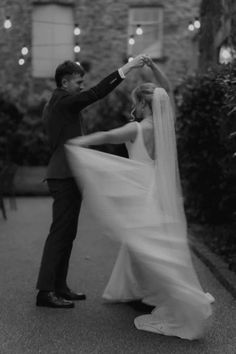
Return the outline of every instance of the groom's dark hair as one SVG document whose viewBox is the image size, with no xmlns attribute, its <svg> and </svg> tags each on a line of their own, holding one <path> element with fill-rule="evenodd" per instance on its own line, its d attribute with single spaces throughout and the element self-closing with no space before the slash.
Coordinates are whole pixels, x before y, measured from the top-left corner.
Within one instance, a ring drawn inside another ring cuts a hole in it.
<svg viewBox="0 0 236 354">
<path fill-rule="evenodd" d="M 85 72 L 85 71 L 81 65 L 75 62 L 71 61 L 65 61 L 56 68 L 55 75 L 55 79 L 57 87 L 61 87 L 62 85 L 62 79 L 66 76 L 70 76 L 74 74 L 78 74 L 82 77 L 84 76 Z"/>
</svg>

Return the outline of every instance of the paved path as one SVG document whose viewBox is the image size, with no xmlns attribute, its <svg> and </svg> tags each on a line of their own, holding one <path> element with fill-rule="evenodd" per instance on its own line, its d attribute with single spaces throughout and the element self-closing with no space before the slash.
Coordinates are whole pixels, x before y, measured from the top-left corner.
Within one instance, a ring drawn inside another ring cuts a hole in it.
<svg viewBox="0 0 236 354">
<path fill-rule="evenodd" d="M 73 353 L 84 354 L 150 354 L 154 353 L 163 354 L 216 354 L 236 354 L 236 302 L 200 260 L 194 257 L 195 264 L 204 289 L 216 296 L 215 310 L 213 318 L 213 324 L 206 337 L 200 341 L 187 341 L 136 330 L 132 321 L 138 312 L 126 305 L 119 304 L 115 305 L 104 304 L 101 295 L 108 279 L 119 246 L 94 230 L 85 211 L 81 216 L 81 229 L 79 243 L 75 243 L 72 256 L 69 278 L 70 285 L 76 290 L 86 291 L 88 297 L 87 301 L 76 304 L 76 308 L 68 310 L 41 308 L 35 307 L 35 284 L 44 241 L 50 224 L 51 212 L 51 201 L 48 197 L 36 198 L 17 198 L 18 211 L 8 210 L 8 220 L 4 221 L 0 214 L 0 354 L 24 354 L 28 353 L 61 354 Z"/>
</svg>

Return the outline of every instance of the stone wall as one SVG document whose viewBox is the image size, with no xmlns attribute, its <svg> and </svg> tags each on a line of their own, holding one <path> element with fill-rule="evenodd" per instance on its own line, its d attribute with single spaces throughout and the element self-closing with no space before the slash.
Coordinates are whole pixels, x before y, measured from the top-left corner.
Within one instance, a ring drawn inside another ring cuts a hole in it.
<svg viewBox="0 0 236 354">
<path fill-rule="evenodd" d="M 192 41 L 187 30 L 188 22 L 198 15 L 200 0 L 141 0 L 126 0 L 122 1 L 112 0 L 93 0 L 92 3 L 85 0 L 55 0 L 50 3 L 69 4 L 75 7 L 75 23 L 79 23 L 82 32 L 80 38 L 81 52 L 79 56 L 81 61 L 88 61 L 91 65 L 91 70 L 88 76 L 88 84 L 94 83 L 118 66 L 122 65 L 126 56 L 127 46 L 127 35 L 128 13 L 129 6 L 144 5 L 164 6 L 164 40 L 163 47 L 166 60 L 161 65 L 174 85 L 187 73 L 192 72 L 194 60 L 192 49 Z M 0 57 L 0 77 L 2 86 L 17 91 L 16 95 L 24 97 L 35 92 L 40 93 L 44 90 L 51 90 L 54 84 L 52 80 L 32 79 L 31 72 L 31 62 L 30 55 L 25 65 L 19 66 L 18 61 L 21 45 L 31 43 L 31 14 L 34 1 L 24 0 L 1 0 L 0 9 L 2 22 L 5 15 L 10 15 L 14 26 L 8 31 L 1 27 L 0 44 L 1 48 Z M 37 3 L 48 3 L 46 0 L 38 0 Z"/>
</svg>

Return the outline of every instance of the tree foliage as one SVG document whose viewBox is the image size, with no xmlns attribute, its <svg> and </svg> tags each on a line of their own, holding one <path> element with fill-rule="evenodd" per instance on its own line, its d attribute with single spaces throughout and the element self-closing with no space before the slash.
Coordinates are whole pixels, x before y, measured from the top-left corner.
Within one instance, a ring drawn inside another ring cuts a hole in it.
<svg viewBox="0 0 236 354">
<path fill-rule="evenodd" d="M 232 65 L 226 67 L 224 66 L 214 70 L 210 70 L 206 73 L 202 75 L 193 76 L 186 79 L 176 90 L 179 113 L 177 119 L 178 146 L 180 166 L 185 194 L 186 209 L 190 219 L 204 222 L 215 223 L 232 218 L 233 214 L 236 210 L 236 191 L 233 182 L 235 178 L 235 161 L 232 156 L 235 148 L 235 143 L 234 139 L 229 139 L 229 135 L 236 129 L 236 122 L 235 111 L 236 103 L 235 99 L 236 85 L 236 66 Z"/>
</svg>

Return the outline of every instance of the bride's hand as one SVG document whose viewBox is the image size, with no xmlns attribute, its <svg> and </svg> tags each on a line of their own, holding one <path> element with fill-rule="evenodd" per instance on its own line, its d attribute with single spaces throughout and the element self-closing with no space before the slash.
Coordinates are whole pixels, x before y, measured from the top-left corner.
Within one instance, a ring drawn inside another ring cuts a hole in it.
<svg viewBox="0 0 236 354">
<path fill-rule="evenodd" d="M 152 58 L 150 56 L 146 55 L 145 54 L 144 61 L 144 62 L 147 66 L 151 68 L 153 64 Z"/>
</svg>

